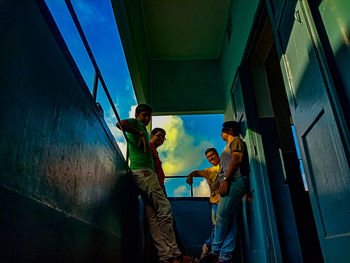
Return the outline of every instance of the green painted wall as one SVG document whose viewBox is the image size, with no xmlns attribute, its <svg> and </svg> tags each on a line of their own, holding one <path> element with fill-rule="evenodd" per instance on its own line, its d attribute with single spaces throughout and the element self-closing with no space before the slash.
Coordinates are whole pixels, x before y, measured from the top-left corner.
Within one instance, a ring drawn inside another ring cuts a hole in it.
<svg viewBox="0 0 350 263">
<path fill-rule="evenodd" d="M 350 1 L 346 0 L 325 0 L 316 2 L 320 2 L 318 8 L 321 15 L 322 21 L 328 36 L 329 41 L 334 54 L 340 75 L 342 81 L 345 88 L 347 105 L 350 105 L 350 15 L 349 17 L 350 9 Z"/>
<path fill-rule="evenodd" d="M 145 35 L 143 21 L 143 13 L 139 1 L 135 0 L 130 0 L 126 1 L 122 0 L 115 1 L 111 1 L 118 26 L 119 33 L 123 44 L 124 51 L 127 55 L 126 57 L 137 99 L 139 103 L 144 103 L 149 101 L 150 97 L 148 86 L 149 76 L 149 64 L 147 52 L 147 44 L 145 40 Z"/>
<path fill-rule="evenodd" d="M 223 113 L 219 109 L 223 108 L 222 101 L 224 101 L 224 94 L 221 89 L 222 85 L 219 68 L 217 60 L 187 60 L 185 61 L 151 61 L 151 97 L 150 102 L 153 107 L 155 112 L 173 112 L 192 113 L 190 112 L 203 113 L 208 112 Z"/>
<path fill-rule="evenodd" d="M 230 89 L 231 89 L 237 68 L 240 64 L 245 50 L 248 38 L 250 34 L 259 2 L 259 0 L 233 0 L 231 3 L 231 12 L 230 12 L 228 24 L 232 23 L 232 29 L 231 38 L 226 32 L 226 36 L 224 39 L 221 57 L 220 62 L 220 68 L 223 87 L 227 99 L 228 98 Z"/>
</svg>

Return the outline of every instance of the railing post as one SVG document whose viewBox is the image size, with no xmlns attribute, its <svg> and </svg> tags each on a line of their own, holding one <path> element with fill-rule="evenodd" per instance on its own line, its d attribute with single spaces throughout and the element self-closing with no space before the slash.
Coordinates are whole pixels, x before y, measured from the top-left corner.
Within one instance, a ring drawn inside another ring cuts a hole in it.
<svg viewBox="0 0 350 263">
<path fill-rule="evenodd" d="M 193 185 L 191 183 L 191 197 L 193 197 Z"/>
</svg>

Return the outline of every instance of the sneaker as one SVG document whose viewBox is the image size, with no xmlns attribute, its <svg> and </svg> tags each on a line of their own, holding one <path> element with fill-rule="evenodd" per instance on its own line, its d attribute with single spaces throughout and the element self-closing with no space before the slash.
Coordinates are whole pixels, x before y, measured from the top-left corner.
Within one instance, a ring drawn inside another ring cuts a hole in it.
<svg viewBox="0 0 350 263">
<path fill-rule="evenodd" d="M 208 247 L 206 243 L 202 246 L 202 249 L 201 258 L 206 254 L 211 252 L 211 247 Z"/>
</svg>

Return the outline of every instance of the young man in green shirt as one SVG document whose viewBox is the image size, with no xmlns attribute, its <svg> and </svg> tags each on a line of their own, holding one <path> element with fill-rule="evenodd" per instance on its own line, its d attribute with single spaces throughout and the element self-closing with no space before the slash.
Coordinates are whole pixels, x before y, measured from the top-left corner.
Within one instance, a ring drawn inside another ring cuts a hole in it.
<svg viewBox="0 0 350 263">
<path fill-rule="evenodd" d="M 150 123 L 152 112 L 152 108 L 145 104 L 139 104 L 136 109 L 135 120 L 134 118 L 122 120 L 121 123 L 117 123 L 118 129 L 122 126 L 127 133 L 129 154 L 130 154 L 130 167 L 132 170 L 132 176 L 135 183 L 139 190 L 145 205 L 145 212 L 148 220 L 152 238 L 158 251 L 158 256 L 161 263 L 166 263 L 171 262 L 176 263 L 180 263 L 181 253 L 176 242 L 173 227 L 173 221 L 170 204 L 159 183 L 158 178 L 154 170 L 154 163 L 150 146 L 148 133 L 145 127 Z"/>
</svg>

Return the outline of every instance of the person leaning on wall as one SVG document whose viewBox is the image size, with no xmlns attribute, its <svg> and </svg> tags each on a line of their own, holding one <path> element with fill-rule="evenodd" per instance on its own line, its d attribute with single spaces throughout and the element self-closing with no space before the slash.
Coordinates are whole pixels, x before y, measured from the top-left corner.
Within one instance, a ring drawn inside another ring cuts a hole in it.
<svg viewBox="0 0 350 263">
<path fill-rule="evenodd" d="M 232 254 L 235 247 L 238 229 L 237 222 L 237 217 L 242 197 L 248 192 L 248 177 L 250 173 L 247 149 L 246 145 L 239 136 L 239 123 L 234 121 L 229 121 L 222 124 L 222 132 L 221 137 L 227 143 L 220 157 L 220 170 L 218 176 L 220 185 L 219 186 L 220 199 L 218 204 L 214 237 L 212 245 L 212 251 L 206 254 L 201 260 L 202 263 L 209 262 L 223 262 L 227 263 L 231 262 Z"/>
<path fill-rule="evenodd" d="M 156 247 L 160 263 L 181 263 L 182 255 L 177 245 L 173 228 L 173 218 L 170 204 L 165 194 L 158 181 L 158 177 L 154 169 L 154 164 L 147 131 L 145 127 L 150 123 L 152 113 L 152 109 L 149 105 L 143 104 L 139 104 L 136 109 L 135 118 L 126 119 L 117 124 L 117 128 L 123 128 L 127 133 L 128 143 L 128 147 L 130 155 L 130 167 L 132 171 L 132 177 L 142 197 L 145 207 L 145 212 L 149 223 L 152 238 Z"/>
</svg>

